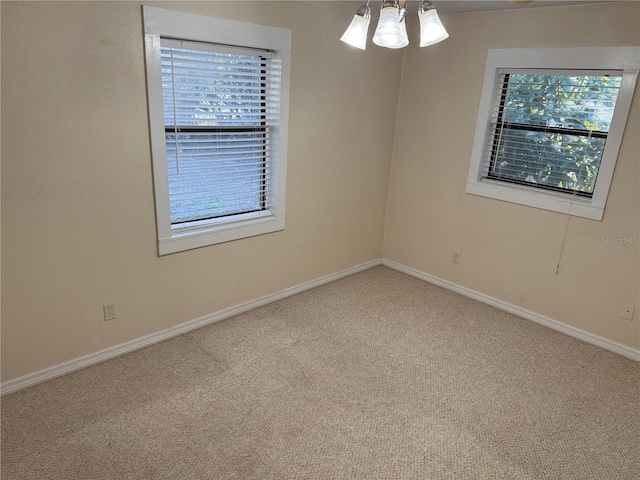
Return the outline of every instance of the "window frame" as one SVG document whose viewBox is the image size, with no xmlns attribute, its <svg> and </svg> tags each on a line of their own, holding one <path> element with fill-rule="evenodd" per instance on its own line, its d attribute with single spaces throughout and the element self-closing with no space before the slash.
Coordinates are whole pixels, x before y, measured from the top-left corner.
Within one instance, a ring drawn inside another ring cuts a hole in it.
<svg viewBox="0 0 640 480">
<path fill-rule="evenodd" d="M 640 66 L 640 47 L 601 47 L 589 48 L 580 47 L 574 48 L 520 49 L 494 49 L 488 51 L 483 85 L 468 176 L 465 189 L 466 193 L 595 220 L 602 220 L 607 199 L 632 100 Z M 490 121 L 491 109 L 495 98 L 502 90 L 499 73 L 501 69 L 528 69 L 556 71 L 560 70 L 619 71 L 623 75 L 615 109 L 600 165 L 593 194 L 590 198 L 567 192 L 560 192 L 484 177 L 482 171 L 486 145 L 494 134 Z"/>
<path fill-rule="evenodd" d="M 143 6 L 149 123 L 154 185 L 158 250 L 160 256 L 177 252 L 283 230 L 285 225 L 286 178 L 291 47 L 291 30 Z M 278 137 L 276 158 L 270 159 L 272 171 L 270 182 L 268 208 L 262 211 L 191 222 L 181 226 L 171 226 L 163 102 L 161 60 L 161 38 L 272 51 L 274 59 L 279 61 L 281 69 L 279 101 L 279 112 Z"/>
</svg>

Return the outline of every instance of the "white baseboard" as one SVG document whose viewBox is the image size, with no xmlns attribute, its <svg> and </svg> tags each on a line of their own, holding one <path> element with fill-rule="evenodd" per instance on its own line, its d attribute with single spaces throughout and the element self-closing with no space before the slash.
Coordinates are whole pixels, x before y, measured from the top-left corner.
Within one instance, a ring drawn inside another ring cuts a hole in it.
<svg viewBox="0 0 640 480">
<path fill-rule="evenodd" d="M 294 286 L 278 292 L 219 311 L 149 335 L 72 360 L 29 374 L 4 382 L 0 386 L 1 395 L 6 395 L 96 364 L 180 335 L 203 327 L 276 301 L 348 276 L 382 264 L 381 258 L 359 265 Z"/>
<path fill-rule="evenodd" d="M 565 324 L 539 314 L 511 304 L 507 302 L 439 278 L 401 264 L 388 259 L 382 259 L 382 265 L 420 279 L 495 307 L 565 334 L 635 361 L 640 363 L 640 351 L 630 347 Z"/>
<path fill-rule="evenodd" d="M 203 327 L 276 301 L 382 264 L 388 267 L 479 301 L 524 318 L 635 361 L 640 362 L 640 351 L 584 331 L 487 295 L 436 277 L 387 259 L 376 259 L 278 292 L 192 320 L 168 329 L 158 332 L 32 373 L 4 382 L 0 386 L 1 395 L 6 395 L 131 352 Z"/>
</svg>

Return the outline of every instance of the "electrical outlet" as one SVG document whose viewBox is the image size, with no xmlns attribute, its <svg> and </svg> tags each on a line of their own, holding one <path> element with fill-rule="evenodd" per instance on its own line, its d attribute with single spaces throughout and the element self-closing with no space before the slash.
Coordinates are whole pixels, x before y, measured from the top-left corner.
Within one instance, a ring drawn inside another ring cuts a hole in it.
<svg viewBox="0 0 640 480">
<path fill-rule="evenodd" d="M 625 319 L 630 320 L 633 318 L 634 310 L 635 312 L 635 307 L 634 305 L 630 305 L 624 304 L 621 309 L 621 311 L 620 316 Z"/>
<path fill-rule="evenodd" d="M 460 251 L 456 250 L 454 250 L 451 257 L 451 262 L 457 264 L 459 263 L 461 254 Z"/>
<path fill-rule="evenodd" d="M 104 316 L 104 320 L 107 321 L 112 320 L 116 318 L 115 308 L 115 304 L 106 304 L 104 305 L 103 306 Z"/>
</svg>

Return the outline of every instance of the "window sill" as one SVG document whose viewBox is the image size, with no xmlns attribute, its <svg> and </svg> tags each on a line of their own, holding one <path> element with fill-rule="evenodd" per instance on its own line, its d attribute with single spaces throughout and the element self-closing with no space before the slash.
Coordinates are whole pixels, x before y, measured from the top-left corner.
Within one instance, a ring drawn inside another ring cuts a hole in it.
<svg viewBox="0 0 640 480">
<path fill-rule="evenodd" d="M 268 214 L 259 218 L 239 219 L 223 223 L 219 222 L 207 222 L 202 225 L 183 228 L 173 228 L 169 238 L 161 238 L 158 243 L 158 252 L 160 256 L 240 239 L 285 230 L 285 218 Z"/>
<path fill-rule="evenodd" d="M 536 208 L 601 221 L 603 216 L 604 206 L 594 203 L 591 199 L 563 194 L 543 191 L 539 189 L 520 186 L 510 186 L 500 182 L 484 179 L 480 181 L 468 181 L 466 187 L 466 193 Z"/>
</svg>

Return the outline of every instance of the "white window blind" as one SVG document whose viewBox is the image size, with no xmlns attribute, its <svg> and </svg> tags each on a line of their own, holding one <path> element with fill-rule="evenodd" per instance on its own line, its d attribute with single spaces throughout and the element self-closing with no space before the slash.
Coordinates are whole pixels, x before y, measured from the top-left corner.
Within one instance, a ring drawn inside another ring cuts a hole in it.
<svg viewBox="0 0 640 480">
<path fill-rule="evenodd" d="M 470 194 L 521 205 L 600 221 L 603 217 L 637 81 L 640 55 L 639 47 L 493 49 L 488 51 L 474 140 L 465 191 Z"/>
<path fill-rule="evenodd" d="M 610 71 L 557 71 L 522 69 L 518 70 L 501 69 L 496 76 L 495 94 L 490 113 L 490 135 L 485 144 L 481 173 L 484 178 L 592 198 L 622 79 L 622 72 Z"/>
<path fill-rule="evenodd" d="M 280 79 L 280 62 L 269 51 L 166 39 L 161 39 L 162 87 L 171 226 L 175 229 L 214 220 L 232 220 L 237 216 L 268 214 L 271 207 L 272 181 L 274 166 L 272 159 L 277 158 Z"/>
<path fill-rule="evenodd" d="M 148 105 L 158 246 L 158 254 L 163 255 L 283 231 L 285 227 L 288 117 L 291 53 L 291 31 L 281 28 L 143 6 Z"/>
</svg>

